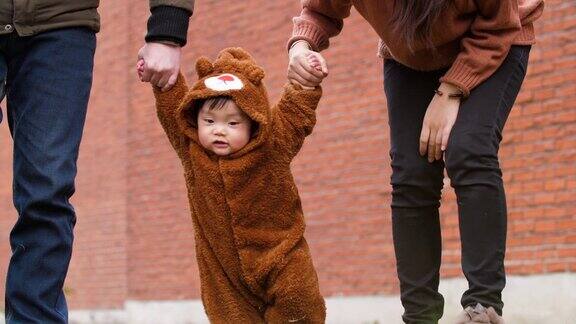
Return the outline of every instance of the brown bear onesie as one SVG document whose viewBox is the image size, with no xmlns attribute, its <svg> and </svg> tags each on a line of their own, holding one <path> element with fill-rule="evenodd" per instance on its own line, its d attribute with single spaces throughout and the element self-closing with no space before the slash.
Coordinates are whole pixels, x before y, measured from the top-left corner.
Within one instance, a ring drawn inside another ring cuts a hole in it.
<svg viewBox="0 0 576 324">
<path fill-rule="evenodd" d="M 211 323 L 325 323 L 325 305 L 319 289 L 317 277 L 306 241 L 303 236 L 305 227 L 300 198 L 290 170 L 290 163 L 301 147 L 305 137 L 311 133 L 316 120 L 315 111 L 321 96 L 321 89 L 307 90 L 288 84 L 279 103 L 271 109 L 262 80 L 264 72 L 245 51 L 239 48 L 230 48 L 222 51 L 214 63 L 202 57 L 195 63 L 199 79 L 190 90 L 181 74 L 172 90 L 163 93 L 154 88 L 158 115 L 162 125 L 183 164 L 195 234 L 196 252 L 201 279 L 202 300 Z M 190 120 L 191 111 L 198 108 L 195 101 L 218 96 L 227 96 L 259 126 L 257 133 L 244 148 L 227 156 L 218 156 L 200 146 L 197 129 Z"/>
</svg>

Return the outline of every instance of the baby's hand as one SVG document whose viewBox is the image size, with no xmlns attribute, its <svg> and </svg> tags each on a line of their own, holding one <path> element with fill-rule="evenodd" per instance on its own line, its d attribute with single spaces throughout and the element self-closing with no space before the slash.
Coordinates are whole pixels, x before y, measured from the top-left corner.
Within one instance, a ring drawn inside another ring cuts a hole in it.
<svg viewBox="0 0 576 324">
<path fill-rule="evenodd" d="M 310 53 L 307 57 L 309 65 L 319 71 L 323 71 L 322 70 L 321 64 L 319 59 L 314 53 Z"/>
<path fill-rule="evenodd" d="M 309 66 L 314 69 L 322 73 L 322 76 L 319 82 L 315 83 L 314 86 L 319 86 L 322 81 L 327 75 L 327 69 L 323 68 L 321 58 L 320 58 L 318 53 L 314 52 L 308 52 L 306 56 Z"/>
<path fill-rule="evenodd" d="M 288 81 L 293 84 L 301 85 L 304 89 L 312 89 L 319 85 L 328 74 L 328 70 L 326 62 L 320 53 L 311 50 L 309 44 L 304 40 L 300 40 L 291 45 L 289 52 L 289 58 L 287 74 Z"/>
<path fill-rule="evenodd" d="M 136 66 L 137 73 L 140 80 L 142 81 L 144 70 L 144 61 L 143 59 L 139 59 Z"/>
</svg>

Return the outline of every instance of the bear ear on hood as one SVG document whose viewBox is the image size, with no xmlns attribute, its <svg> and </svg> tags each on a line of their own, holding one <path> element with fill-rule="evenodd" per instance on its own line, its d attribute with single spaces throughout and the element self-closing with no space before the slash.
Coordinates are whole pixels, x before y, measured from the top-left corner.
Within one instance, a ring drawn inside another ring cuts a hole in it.
<svg viewBox="0 0 576 324">
<path fill-rule="evenodd" d="M 214 67 L 212 63 L 210 62 L 208 58 L 204 57 L 201 57 L 197 60 L 196 65 L 196 70 L 199 77 L 200 78 L 202 78 L 210 74 L 214 71 Z"/>
<path fill-rule="evenodd" d="M 218 67 L 223 67 L 227 68 L 231 65 L 235 66 L 238 69 L 240 69 L 240 73 L 244 74 L 247 79 L 256 85 L 260 84 L 265 75 L 263 69 L 256 65 L 253 58 L 248 52 L 243 49 L 239 47 L 232 47 L 222 50 L 218 55 L 218 57 L 215 63 Z"/>
<path fill-rule="evenodd" d="M 246 75 L 249 80 L 253 83 L 256 84 L 260 84 L 261 80 L 264 78 L 265 74 L 262 68 L 261 68 L 257 66 L 251 66 L 247 68 Z"/>
<path fill-rule="evenodd" d="M 221 59 L 226 60 L 235 59 L 241 61 L 252 61 L 253 63 L 253 59 L 250 54 L 243 49 L 239 47 L 229 47 L 231 48 L 226 48 L 221 51 L 220 52 L 217 57 L 217 59 Z"/>
</svg>

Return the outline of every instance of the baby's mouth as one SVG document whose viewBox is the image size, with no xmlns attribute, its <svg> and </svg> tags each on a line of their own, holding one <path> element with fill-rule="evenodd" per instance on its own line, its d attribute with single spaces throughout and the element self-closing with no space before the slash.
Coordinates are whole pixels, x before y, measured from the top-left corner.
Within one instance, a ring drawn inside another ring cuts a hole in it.
<svg viewBox="0 0 576 324">
<path fill-rule="evenodd" d="M 223 141 L 217 140 L 213 142 L 213 146 L 214 145 L 218 147 L 223 147 L 228 146 L 228 143 L 227 143 Z"/>
</svg>

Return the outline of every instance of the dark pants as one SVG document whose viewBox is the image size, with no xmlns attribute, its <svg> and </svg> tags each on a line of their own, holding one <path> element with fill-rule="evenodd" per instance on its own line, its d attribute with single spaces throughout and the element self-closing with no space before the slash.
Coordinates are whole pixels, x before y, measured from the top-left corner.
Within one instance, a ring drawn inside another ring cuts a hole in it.
<svg viewBox="0 0 576 324">
<path fill-rule="evenodd" d="M 503 305 L 501 293 L 505 285 L 504 261 L 507 223 L 506 203 L 501 171 L 499 167 L 498 152 L 504 126 L 525 76 L 530 46 L 513 46 L 504 62 L 492 76 L 473 90 L 469 98 L 462 101 L 455 124 L 451 132 L 444 160 L 430 163 L 418 153 L 419 139 L 424 115 L 445 70 L 426 72 L 415 71 L 392 60 L 386 60 L 384 67 L 385 90 L 388 104 L 391 143 L 392 175 L 392 213 L 393 235 L 401 293 L 401 300 L 405 310 L 403 318 L 406 323 L 436 323 L 443 313 L 444 299 L 438 292 L 439 274 L 441 259 L 441 234 L 438 208 L 440 204 L 444 167 L 446 169 L 457 197 L 462 253 L 462 268 L 470 286 L 461 299 L 462 307 L 478 303 L 487 307 L 492 306 L 501 314 Z"/>
<path fill-rule="evenodd" d="M 85 119 L 92 79 L 93 61 L 96 43 L 95 33 L 82 27 L 50 31 L 29 37 L 18 37 L 15 33 L 0 36 L 0 81 L 6 77 L 7 118 L 14 144 L 13 167 L 13 200 L 19 217 L 10 235 L 12 254 L 7 275 L 5 307 L 7 323 L 67 323 L 68 312 L 63 287 L 72 252 L 73 230 L 76 218 L 74 210 L 69 201 L 75 190 L 76 162 Z"/>
</svg>

